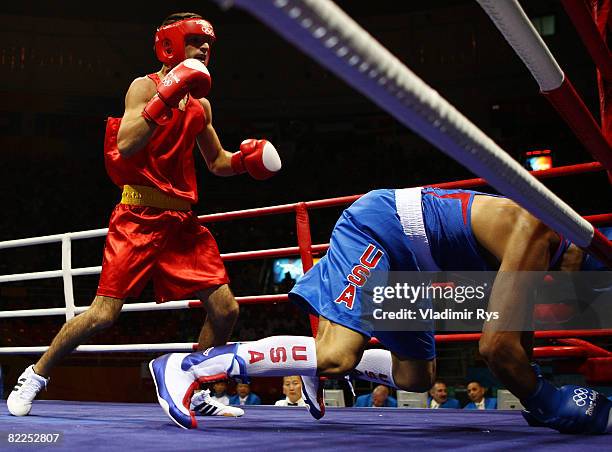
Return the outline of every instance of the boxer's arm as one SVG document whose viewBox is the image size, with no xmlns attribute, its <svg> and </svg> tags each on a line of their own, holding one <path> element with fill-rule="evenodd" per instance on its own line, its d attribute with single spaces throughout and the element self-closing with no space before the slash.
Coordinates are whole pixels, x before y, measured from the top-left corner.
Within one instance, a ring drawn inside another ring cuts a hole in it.
<svg viewBox="0 0 612 452">
<path fill-rule="evenodd" d="M 530 364 L 531 346 L 526 345 L 525 337 L 533 332 L 521 330 L 531 329 L 533 306 L 529 299 L 534 283 L 549 266 L 550 257 L 559 244 L 559 236 L 553 231 L 516 204 L 506 201 L 489 202 L 488 209 L 479 209 L 474 202 L 472 213 L 472 227 L 479 243 L 499 260 L 500 267 L 494 283 L 489 303 L 488 311 L 499 311 L 500 322 L 485 324 L 480 343 L 480 350 L 493 373 L 513 394 L 519 398 L 527 410 L 524 415 L 530 425 L 546 426 L 565 433 L 602 433 L 612 430 L 611 403 L 605 397 L 589 388 L 574 386 L 556 387 L 543 378 L 537 367 L 533 368 Z"/>
<path fill-rule="evenodd" d="M 486 324 L 483 330 L 483 344 L 490 340 L 495 348 L 488 360 L 491 369 L 513 394 L 522 399 L 533 393 L 536 387 L 536 379 L 530 366 L 531 348 L 525 349 L 525 338 L 532 325 L 533 304 L 529 300 L 537 279 L 542 276 L 538 272 L 547 270 L 550 257 L 550 238 L 549 230 L 534 218 L 521 215 L 516 227 L 508 240 L 492 290 L 488 310 L 499 313 L 499 321 Z"/>
<path fill-rule="evenodd" d="M 157 124 L 147 120 L 142 116 L 142 112 L 147 103 L 153 96 L 156 92 L 156 87 L 154 82 L 147 77 L 140 77 L 133 81 L 128 90 L 125 99 L 125 109 L 118 133 L 117 142 L 120 154 L 124 157 L 129 157 L 144 147 L 157 127 Z"/>
<path fill-rule="evenodd" d="M 499 313 L 499 320 L 487 322 L 483 329 L 483 335 L 480 342 L 480 350 L 492 371 L 513 394 L 522 399 L 534 393 L 537 382 L 530 365 L 531 347 L 528 343 L 531 335 L 530 329 L 533 307 L 529 298 L 538 274 L 534 272 L 547 270 L 552 246 L 558 242 L 558 236 L 529 213 L 511 201 L 505 199 L 485 197 L 479 204 L 476 196 L 472 211 L 472 228 L 479 243 L 501 263 L 490 296 L 488 311 Z"/>
<path fill-rule="evenodd" d="M 239 152 L 231 153 L 223 149 L 212 123 L 212 115 L 210 103 L 207 99 L 201 98 L 200 102 L 204 110 L 205 116 L 204 130 L 197 137 L 198 145 L 209 169 L 213 174 L 221 176 L 229 176 L 247 173 L 252 177 L 258 180 L 268 179 L 278 172 L 281 167 L 280 157 L 274 146 L 266 140 L 247 139 L 241 143 Z"/>
<path fill-rule="evenodd" d="M 218 136 L 212 124 L 212 114 L 210 102 L 207 99 L 203 98 L 199 100 L 204 110 L 205 118 L 204 130 L 197 136 L 198 146 L 207 166 L 212 173 L 218 176 L 231 176 L 235 174 L 231 166 L 231 153 L 223 149 Z"/>
</svg>

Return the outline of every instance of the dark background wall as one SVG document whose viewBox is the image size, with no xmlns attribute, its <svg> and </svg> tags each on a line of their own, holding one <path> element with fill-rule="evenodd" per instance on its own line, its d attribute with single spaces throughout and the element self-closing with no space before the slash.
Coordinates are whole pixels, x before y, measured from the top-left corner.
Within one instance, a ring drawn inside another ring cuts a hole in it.
<svg viewBox="0 0 612 452">
<path fill-rule="evenodd" d="M 213 78 L 212 101 L 215 127 L 226 149 L 234 151 L 245 137 L 266 137 L 276 144 L 284 161 L 283 172 L 267 182 L 256 182 L 247 177 L 219 178 L 208 173 L 201 157 L 197 155 L 200 201 L 194 210 L 200 214 L 360 193 L 380 187 L 399 187 L 472 177 L 471 173 L 411 132 L 371 102 L 248 15 L 237 10 L 222 11 L 213 1 L 145 2 L 106 2 L 90 11 L 77 1 L 51 2 L 4 2 L 0 9 L 0 197 L 3 213 L 0 229 L 1 240 L 104 227 L 120 192 L 105 175 L 102 151 L 105 117 L 123 114 L 123 97 L 132 79 L 160 69 L 152 50 L 154 30 L 164 17 L 174 11 L 197 11 L 215 25 L 218 41 L 213 48 L 210 70 Z M 438 0 L 427 2 L 341 0 L 337 2 L 369 32 L 520 162 L 526 150 L 552 148 L 556 166 L 592 160 L 546 100 L 539 95 L 537 84 L 477 3 L 471 0 Z M 555 33 L 544 39 L 598 120 L 598 97 L 594 67 L 558 0 L 522 3 L 531 18 L 554 16 Z M 292 218 L 283 217 L 211 225 L 222 252 L 295 245 Z M 194 338 L 202 318 L 191 314 L 175 312 L 165 316 L 127 314 L 111 332 L 95 339 L 93 343 L 134 342 L 148 331 L 147 325 L 168 333 L 160 340 L 183 341 Z M 609 187 L 603 173 L 547 182 L 550 187 L 582 214 L 599 213 L 612 206 Z M 3 309 L 63 306 L 61 281 L 51 280 L 1 285 L 0 294 Z M 59 269 L 59 246 L 0 251 L 0 274 Z M 62 320 L 25 319 L 0 322 L 0 343 L 7 345 L 47 344 Z M 265 261 L 228 266 L 234 291 L 239 295 L 278 291 L 266 283 Z M 308 331 L 306 322 L 269 324 L 277 313 L 245 307 L 236 335 L 303 330 Z M 75 243 L 73 266 L 93 266 L 101 263 L 102 240 Z M 326 242 L 339 209 L 313 213 L 312 224 L 315 242 Z M 97 277 L 76 279 L 77 305 L 87 305 L 95 292 Z M 462 364 L 457 364 L 448 375 L 460 374 Z M 139 301 L 150 301 L 150 287 Z"/>
<path fill-rule="evenodd" d="M 127 2 L 113 2 L 88 16 L 76 2 L 67 1 L 51 7 L 40 2 L 12 2 L 2 6 L 0 53 L 0 131 L 2 202 L 11 219 L 2 223 L 0 240 L 103 226 L 118 192 L 109 182 L 102 163 L 102 138 L 106 116 L 122 114 L 123 96 L 133 78 L 159 69 L 151 47 L 155 26 L 174 9 L 199 11 L 214 23 L 219 39 L 210 65 L 214 86 L 211 96 L 215 125 L 225 147 L 233 151 L 247 135 L 267 136 L 277 144 L 286 163 L 282 175 L 266 183 L 255 183 L 245 177 L 225 179 L 210 175 L 201 167 L 201 199 L 197 212 L 207 212 L 361 192 L 380 186 L 403 186 L 467 176 L 468 172 L 398 123 L 380 109 L 248 15 L 233 9 L 224 13 L 212 2 L 173 2 L 171 10 L 166 3 L 152 1 L 144 12 Z M 428 1 L 417 7 L 413 3 L 382 0 L 374 10 L 369 2 L 350 1 L 338 2 L 391 51 L 518 159 L 528 149 L 547 147 L 554 150 L 557 165 L 590 159 L 544 98 L 539 97 L 537 84 L 481 9 L 472 1 Z M 558 1 L 525 2 L 531 17 L 555 15 L 557 32 L 545 40 L 594 113 L 598 114 L 594 67 Z"/>
</svg>

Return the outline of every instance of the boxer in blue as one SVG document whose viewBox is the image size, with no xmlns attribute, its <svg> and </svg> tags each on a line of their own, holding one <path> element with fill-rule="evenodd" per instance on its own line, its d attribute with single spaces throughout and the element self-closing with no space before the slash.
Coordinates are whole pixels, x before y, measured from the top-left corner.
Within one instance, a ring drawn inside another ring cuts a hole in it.
<svg viewBox="0 0 612 452">
<path fill-rule="evenodd" d="M 189 395 L 198 382 L 224 377 L 245 378 L 256 376 L 302 375 L 304 398 L 312 415 L 317 419 L 323 416 L 324 410 L 317 376 L 341 377 L 350 373 L 360 378 L 410 391 L 427 391 L 435 379 L 435 345 L 433 331 L 374 331 L 360 319 L 369 299 L 361 294 L 365 282 L 374 271 L 500 270 L 491 291 L 489 309 L 504 313 L 527 314 L 530 274 L 552 268 L 570 271 L 580 269 L 585 260 L 583 251 L 568 242 L 508 198 L 471 191 L 411 188 L 398 190 L 375 190 L 363 196 L 343 212 L 333 230 L 327 254 L 297 282 L 289 294 L 292 300 L 320 316 L 317 337 L 275 336 L 252 342 L 215 347 L 204 352 L 167 354 L 149 363 L 162 409 L 179 425 L 187 429 L 195 426 L 195 418 L 189 408 Z M 548 426 L 563 432 L 602 433 L 610 429 L 608 417 L 612 403 L 595 391 L 577 386 L 554 387 L 530 366 L 530 332 L 497 330 L 485 326 L 480 343 L 480 351 L 495 374 L 509 390 L 523 401 L 529 423 Z M 388 350 L 364 349 L 371 336 L 376 337 Z M 576 404 L 576 391 L 586 394 L 587 403 Z"/>
</svg>

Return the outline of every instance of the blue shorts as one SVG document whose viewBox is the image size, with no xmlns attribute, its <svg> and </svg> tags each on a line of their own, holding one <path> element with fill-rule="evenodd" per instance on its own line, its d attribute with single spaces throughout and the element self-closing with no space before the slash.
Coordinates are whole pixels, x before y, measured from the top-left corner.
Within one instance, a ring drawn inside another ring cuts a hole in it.
<svg viewBox="0 0 612 452">
<path fill-rule="evenodd" d="M 363 196 L 342 213 L 333 230 L 327 254 L 299 280 L 289 294 L 291 299 L 315 314 L 369 337 L 375 336 L 387 349 L 403 358 L 430 360 L 435 357 L 435 343 L 432 322 L 428 331 L 375 331 L 368 327 L 368 322 L 363 322 L 363 315 L 373 307 L 362 305 L 362 283 L 363 273 L 353 273 L 356 266 L 361 265 L 378 274 L 388 271 L 412 271 L 419 270 L 415 257 L 407 241 L 396 210 L 395 199 L 395 190 L 375 190 Z"/>
</svg>

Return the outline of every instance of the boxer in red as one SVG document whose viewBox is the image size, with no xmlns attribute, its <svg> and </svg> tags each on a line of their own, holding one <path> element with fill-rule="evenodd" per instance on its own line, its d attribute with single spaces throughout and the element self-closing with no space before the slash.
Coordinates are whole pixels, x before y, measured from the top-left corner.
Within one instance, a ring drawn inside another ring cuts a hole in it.
<svg viewBox="0 0 612 452">
<path fill-rule="evenodd" d="M 196 13 L 175 13 L 166 18 L 155 34 L 155 53 L 163 66 L 158 72 L 134 79 L 125 95 L 125 111 L 122 118 L 108 118 L 105 140 L 105 163 L 110 179 L 123 190 L 121 201 L 111 215 L 98 290 L 89 309 L 66 323 L 38 362 L 24 370 L 8 400 L 9 411 L 14 415 L 27 415 L 39 391 L 46 386 L 51 370 L 56 363 L 93 334 L 112 325 L 117 318 L 127 297 L 138 296 L 147 282 L 153 280 L 157 303 L 194 296 L 203 301 L 207 315 L 199 337 L 200 348 L 226 344 L 238 315 L 238 305 L 228 286 L 228 278 L 215 241 L 208 229 L 200 225 L 190 206 L 198 201 L 193 150 L 196 142 L 210 172 L 218 176 L 229 176 L 246 173 L 259 180 L 267 179 L 281 169 L 280 158 L 273 145 L 266 140 L 248 139 L 242 143 L 238 152 L 232 154 L 223 148 L 213 126 L 210 102 L 205 98 L 211 89 L 211 77 L 207 68 L 215 35 L 212 25 Z M 207 410 L 208 414 L 237 415 L 222 406 Z"/>
</svg>

